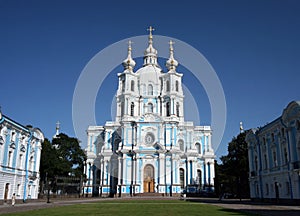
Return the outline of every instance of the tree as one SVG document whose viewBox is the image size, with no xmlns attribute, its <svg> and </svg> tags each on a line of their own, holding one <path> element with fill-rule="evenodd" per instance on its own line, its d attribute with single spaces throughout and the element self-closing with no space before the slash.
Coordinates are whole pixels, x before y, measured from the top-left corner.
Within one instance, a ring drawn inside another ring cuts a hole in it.
<svg viewBox="0 0 300 216">
<path fill-rule="evenodd" d="M 59 170 L 59 174 L 64 176 L 71 175 L 76 177 L 80 177 L 83 173 L 84 165 L 84 161 L 86 160 L 86 156 L 84 152 L 81 148 L 79 142 L 77 138 L 68 137 L 68 136 L 62 133 L 56 138 L 54 138 L 52 142 L 55 146 L 58 158 L 59 158 L 60 164 L 58 164 Z"/>
<path fill-rule="evenodd" d="M 84 163 L 86 156 L 84 152 L 81 148 L 79 142 L 77 138 L 68 137 L 66 134 L 61 133 L 55 138 L 53 138 L 52 143 L 47 139 L 42 143 L 41 162 L 40 168 L 41 178 L 42 179 L 41 184 L 46 183 L 46 181 L 50 181 L 54 184 L 50 186 L 55 192 L 54 183 L 57 177 L 67 177 L 71 176 L 79 178 L 83 175 Z M 42 191 L 43 189 L 42 185 L 41 187 Z"/>
<path fill-rule="evenodd" d="M 220 157 L 222 164 L 218 166 L 217 171 L 218 169 L 217 177 L 220 188 L 222 184 L 222 192 L 226 192 L 237 195 L 240 198 L 249 197 L 249 180 L 248 182 L 249 174 L 248 149 L 247 144 L 245 140 L 246 132 L 242 132 L 236 137 L 234 137 L 228 146 L 228 155 Z"/>
</svg>

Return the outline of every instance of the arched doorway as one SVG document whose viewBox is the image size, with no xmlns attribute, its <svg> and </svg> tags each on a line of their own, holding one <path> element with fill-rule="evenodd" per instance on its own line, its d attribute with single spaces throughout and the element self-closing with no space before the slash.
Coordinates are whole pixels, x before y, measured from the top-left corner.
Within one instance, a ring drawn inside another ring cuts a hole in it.
<svg viewBox="0 0 300 216">
<path fill-rule="evenodd" d="M 144 193 L 153 193 L 154 191 L 154 167 L 151 165 L 149 164 L 145 166 L 144 171 L 144 179 L 143 186 L 144 184 L 143 190 L 144 188 Z"/>
<path fill-rule="evenodd" d="M 4 198 L 4 202 L 7 202 L 9 190 L 9 183 L 6 183 L 5 186 Z"/>
</svg>

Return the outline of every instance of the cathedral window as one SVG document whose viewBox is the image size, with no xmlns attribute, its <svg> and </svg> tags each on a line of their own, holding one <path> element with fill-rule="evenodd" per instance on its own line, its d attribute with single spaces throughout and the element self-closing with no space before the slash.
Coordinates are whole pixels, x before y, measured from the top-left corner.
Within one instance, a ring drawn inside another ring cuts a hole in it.
<svg viewBox="0 0 300 216">
<path fill-rule="evenodd" d="M 130 115 L 133 116 L 134 116 L 134 102 L 132 102 L 131 105 L 131 110 Z"/>
<path fill-rule="evenodd" d="M 124 102 L 121 102 L 121 116 L 125 115 L 124 114 Z"/>
<path fill-rule="evenodd" d="M 148 95 L 153 95 L 153 88 L 152 84 L 149 84 L 148 87 Z"/>
<path fill-rule="evenodd" d="M 176 105 L 176 114 L 178 118 L 180 115 L 180 106 L 178 102 Z"/>
<path fill-rule="evenodd" d="M 175 88 L 177 93 L 179 90 L 179 83 L 176 79 Z"/>
<path fill-rule="evenodd" d="M 183 140 L 179 140 L 178 143 L 179 147 L 181 151 L 184 151 L 184 144 Z"/>
<path fill-rule="evenodd" d="M 154 104 L 150 103 L 148 105 L 148 112 L 151 113 L 153 112 L 153 105 Z"/>
<path fill-rule="evenodd" d="M 170 116 L 170 102 L 167 102 L 166 105 L 166 116 Z"/>
<path fill-rule="evenodd" d="M 201 154 L 201 147 L 199 143 L 197 143 L 195 144 L 196 148 L 198 154 Z"/>
<path fill-rule="evenodd" d="M 135 83 L 132 79 L 131 84 L 131 91 L 134 91 L 134 87 Z"/>
<path fill-rule="evenodd" d="M 123 78 L 122 83 L 122 90 L 124 93 L 125 89 L 125 80 Z"/>
<path fill-rule="evenodd" d="M 168 79 L 166 82 L 166 91 L 169 92 L 170 90 L 170 83 Z"/>
</svg>

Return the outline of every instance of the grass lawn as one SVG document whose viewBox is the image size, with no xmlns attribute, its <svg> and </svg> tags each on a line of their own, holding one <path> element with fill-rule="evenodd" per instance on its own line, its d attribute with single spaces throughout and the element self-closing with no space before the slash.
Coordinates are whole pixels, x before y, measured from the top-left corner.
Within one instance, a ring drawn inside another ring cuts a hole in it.
<svg viewBox="0 0 300 216">
<path fill-rule="evenodd" d="M 170 216 L 185 215 L 190 216 L 197 215 L 210 216 L 210 215 L 214 216 L 223 215 L 221 216 L 232 215 L 250 215 L 248 214 L 242 213 L 227 209 L 225 209 L 211 205 L 194 202 L 190 202 L 178 200 L 108 200 L 106 201 L 105 200 L 95 203 L 74 204 L 66 206 L 56 207 L 23 212 L 7 214 L 3 214 L 3 215 L 42 216 L 85 216 L 105 215 L 107 216 L 111 215 L 113 216 L 128 215 L 133 216 L 137 215 L 142 216 L 146 215 L 155 216 Z"/>
</svg>

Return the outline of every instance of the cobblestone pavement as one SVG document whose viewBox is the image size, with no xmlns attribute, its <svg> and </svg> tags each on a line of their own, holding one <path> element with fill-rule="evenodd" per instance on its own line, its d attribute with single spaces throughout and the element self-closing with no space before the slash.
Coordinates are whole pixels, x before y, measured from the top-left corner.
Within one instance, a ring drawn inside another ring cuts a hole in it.
<svg viewBox="0 0 300 216">
<path fill-rule="evenodd" d="M 250 202 L 249 200 L 241 200 L 243 201 L 235 200 L 224 200 L 220 201 L 214 198 L 186 198 L 186 202 L 196 202 L 205 203 L 217 206 L 224 208 L 224 211 L 228 210 L 229 211 L 235 210 L 255 214 L 265 216 L 300 216 L 300 206 L 277 205 L 273 204 L 257 203 Z M 98 202 L 102 200 L 107 200 L 108 198 L 104 199 L 98 198 L 83 198 L 79 199 L 75 199 L 67 200 L 58 199 L 52 200 L 48 203 L 44 200 L 31 201 L 27 203 L 20 203 L 13 206 L 9 204 L 0 205 L 0 214 L 18 212 L 26 211 L 45 208 L 53 208 L 51 207 L 70 205 L 80 203 L 94 202 Z M 163 197 L 130 197 L 126 198 L 109 198 L 112 199 L 146 199 L 144 200 L 153 199 L 162 199 L 160 200 L 169 199 L 177 199 L 179 198 Z"/>
</svg>

